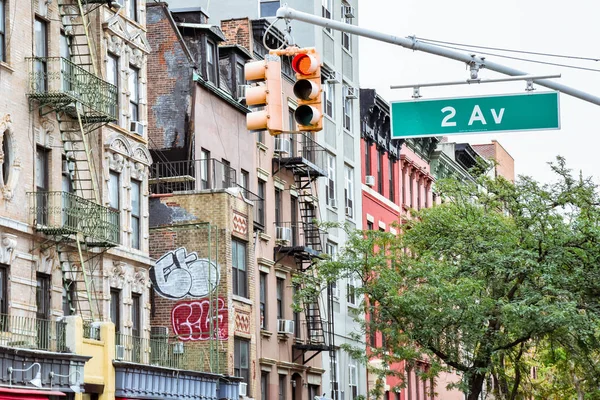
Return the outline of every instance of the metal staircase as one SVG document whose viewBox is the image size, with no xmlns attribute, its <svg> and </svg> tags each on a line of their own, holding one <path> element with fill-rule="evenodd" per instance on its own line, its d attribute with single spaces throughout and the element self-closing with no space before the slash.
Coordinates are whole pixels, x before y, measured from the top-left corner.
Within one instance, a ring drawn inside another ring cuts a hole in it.
<svg viewBox="0 0 600 400">
<path fill-rule="evenodd" d="M 68 41 L 69 57 L 30 57 L 28 95 L 30 101 L 38 104 L 40 115 L 55 114 L 62 141 L 73 192 L 38 192 L 34 194 L 31 211 L 37 231 L 55 236 L 63 273 L 63 282 L 71 308 L 81 315 L 84 321 L 95 321 L 99 316 L 99 307 L 93 282 L 93 273 L 90 269 L 90 260 L 99 255 L 90 251 L 90 247 L 111 247 L 119 244 L 119 227 L 118 214 L 102 206 L 99 187 L 100 177 L 96 168 L 96 159 L 100 160 L 98 130 L 103 125 L 117 120 L 117 88 L 99 77 L 98 60 L 94 46 L 88 14 L 107 1 L 59 0 L 58 7 L 61 22 Z"/>
</svg>

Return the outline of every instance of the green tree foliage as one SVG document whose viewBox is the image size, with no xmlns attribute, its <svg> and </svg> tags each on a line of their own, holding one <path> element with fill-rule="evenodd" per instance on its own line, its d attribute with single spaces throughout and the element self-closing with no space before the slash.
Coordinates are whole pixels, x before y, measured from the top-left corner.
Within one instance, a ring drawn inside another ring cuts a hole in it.
<svg viewBox="0 0 600 400">
<path fill-rule="evenodd" d="M 598 352 L 600 301 L 600 198 L 592 179 L 574 178 L 560 157 L 552 166 L 557 178 L 552 184 L 542 184 L 523 176 L 514 185 L 502 179 L 479 178 L 477 184 L 450 180 L 438 183 L 437 190 L 446 201 L 440 205 L 413 213 L 413 218 L 399 227 L 399 235 L 373 231 L 348 231 L 349 241 L 337 259 L 320 262 L 312 273 L 299 278 L 314 297 L 314 288 L 323 287 L 341 278 L 353 276 L 362 278 L 362 286 L 356 292 L 363 297 L 364 314 L 356 318 L 363 324 L 365 337 L 371 332 L 381 332 L 385 338 L 385 348 L 372 349 L 372 356 L 382 360 L 381 374 L 392 374 L 389 365 L 399 361 L 429 360 L 431 367 L 423 379 L 435 376 L 444 370 L 456 370 L 464 378 L 458 384 L 470 400 L 477 399 L 485 388 L 498 399 L 543 398 L 581 398 L 582 392 L 592 399 L 600 384 L 600 372 Z M 364 349 L 355 349 L 356 354 L 365 353 Z"/>
</svg>

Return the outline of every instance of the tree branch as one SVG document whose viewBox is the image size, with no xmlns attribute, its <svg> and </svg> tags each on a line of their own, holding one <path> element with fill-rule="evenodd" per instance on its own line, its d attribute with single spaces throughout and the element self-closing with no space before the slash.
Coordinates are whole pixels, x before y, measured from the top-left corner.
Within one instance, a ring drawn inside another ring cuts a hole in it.
<svg viewBox="0 0 600 400">
<path fill-rule="evenodd" d="M 527 334 L 527 335 L 515 340 L 514 341 L 501 346 L 499 346 L 493 349 L 492 352 L 495 352 L 501 350 L 505 350 L 515 346 L 519 344 L 523 343 L 531 338 L 531 334 Z"/>
</svg>

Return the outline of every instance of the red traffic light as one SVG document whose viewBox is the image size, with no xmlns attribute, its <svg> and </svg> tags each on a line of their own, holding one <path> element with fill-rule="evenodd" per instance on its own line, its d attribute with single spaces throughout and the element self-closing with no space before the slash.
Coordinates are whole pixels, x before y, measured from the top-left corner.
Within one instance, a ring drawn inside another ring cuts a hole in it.
<svg viewBox="0 0 600 400">
<path fill-rule="evenodd" d="M 318 59 L 312 55 L 308 54 L 298 54 L 293 58 L 292 63 L 292 67 L 295 72 L 299 74 L 306 75 L 310 75 L 316 72 L 320 65 Z"/>
</svg>

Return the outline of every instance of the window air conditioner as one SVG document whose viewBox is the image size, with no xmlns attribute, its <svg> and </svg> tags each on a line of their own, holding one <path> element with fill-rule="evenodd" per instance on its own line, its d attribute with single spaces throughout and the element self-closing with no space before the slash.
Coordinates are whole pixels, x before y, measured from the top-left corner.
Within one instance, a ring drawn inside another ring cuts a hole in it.
<svg viewBox="0 0 600 400">
<path fill-rule="evenodd" d="M 124 360 L 125 356 L 125 346 L 123 345 L 116 345 L 115 359 L 118 360 Z"/>
<path fill-rule="evenodd" d="M 331 73 L 330 71 L 329 77 L 326 79 L 326 83 L 331 84 L 337 84 L 341 83 L 342 79 L 341 73 L 338 71 L 333 71 Z"/>
<path fill-rule="evenodd" d="M 375 185 L 375 177 L 371 175 L 367 175 L 365 178 L 365 183 L 366 185 L 371 187 Z"/>
<path fill-rule="evenodd" d="M 289 139 L 285 138 L 275 138 L 275 147 L 274 152 L 277 154 L 290 154 L 291 150 L 291 144 Z"/>
<path fill-rule="evenodd" d="M 358 90 L 354 87 L 347 86 L 345 92 L 345 98 L 350 99 L 357 99 L 358 97 Z"/>
<path fill-rule="evenodd" d="M 351 206 L 347 206 L 345 209 L 345 215 L 349 217 L 353 217 L 353 210 Z"/>
<path fill-rule="evenodd" d="M 288 334 L 290 335 L 294 334 L 295 329 L 295 322 L 292 320 L 287 320 L 279 319 L 278 322 L 278 333 L 281 334 Z"/>
<path fill-rule="evenodd" d="M 354 18 L 355 16 L 355 8 L 349 5 L 342 5 L 342 11 L 345 18 Z"/>
<path fill-rule="evenodd" d="M 244 397 L 247 396 L 247 383 L 243 382 L 240 382 L 239 385 L 239 395 L 240 397 Z"/>
<path fill-rule="evenodd" d="M 184 343 L 182 342 L 178 342 L 173 345 L 173 354 L 184 354 Z"/>
<path fill-rule="evenodd" d="M 278 227 L 280 226 L 276 227 L 276 240 L 290 242 L 291 240 L 292 235 L 291 228 L 287 227 Z"/>
<path fill-rule="evenodd" d="M 138 121 L 131 121 L 130 126 L 130 132 L 134 133 L 138 135 L 142 136 L 144 132 L 144 127 L 142 123 Z"/>
</svg>

